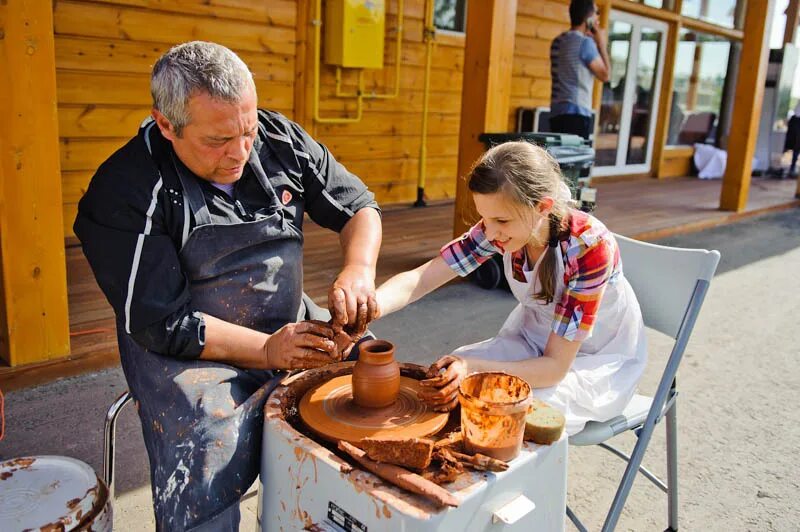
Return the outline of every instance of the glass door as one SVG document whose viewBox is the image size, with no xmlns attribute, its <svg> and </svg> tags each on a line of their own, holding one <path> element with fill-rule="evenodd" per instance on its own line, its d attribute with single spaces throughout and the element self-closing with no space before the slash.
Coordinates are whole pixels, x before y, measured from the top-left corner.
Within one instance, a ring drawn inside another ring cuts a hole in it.
<svg viewBox="0 0 800 532">
<path fill-rule="evenodd" d="M 602 96 L 595 143 L 596 156 L 593 175 L 598 176 L 649 172 L 662 74 L 664 51 L 666 43 L 667 27 L 665 23 L 618 11 L 611 11 L 608 44 L 611 65 L 609 81 L 603 84 Z"/>
</svg>

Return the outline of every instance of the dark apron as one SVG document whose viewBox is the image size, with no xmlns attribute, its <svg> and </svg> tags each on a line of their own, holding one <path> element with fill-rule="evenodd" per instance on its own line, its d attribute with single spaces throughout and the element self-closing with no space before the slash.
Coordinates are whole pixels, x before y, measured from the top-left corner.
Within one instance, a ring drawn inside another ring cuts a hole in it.
<svg viewBox="0 0 800 532">
<path fill-rule="evenodd" d="M 118 338 L 123 369 L 132 394 L 137 402 L 150 463 L 157 530 L 184 530 L 209 521 L 235 506 L 238 522 L 238 501 L 258 476 L 260 461 L 264 402 L 277 383 L 277 377 L 270 371 L 246 370 L 220 363 L 198 360 L 182 360 L 159 355 L 142 348 L 118 326 Z M 180 252 L 182 267 L 189 281 L 194 309 L 224 320 L 270 334 L 287 323 L 308 317 L 329 319 L 318 307 L 302 302 L 302 233 L 287 220 L 280 202 L 253 149 L 249 163 L 270 200 L 270 208 L 253 221 L 231 225 L 212 225 L 202 190 L 195 177 L 183 175 L 178 165 L 174 165 L 196 224 Z M 316 311 L 314 316 L 307 316 L 307 308 Z"/>
</svg>

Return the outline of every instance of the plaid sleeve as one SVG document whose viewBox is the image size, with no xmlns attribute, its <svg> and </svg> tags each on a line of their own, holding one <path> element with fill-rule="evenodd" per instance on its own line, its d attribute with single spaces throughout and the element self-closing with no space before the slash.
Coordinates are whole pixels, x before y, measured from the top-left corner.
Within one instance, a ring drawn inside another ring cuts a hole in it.
<svg viewBox="0 0 800 532">
<path fill-rule="evenodd" d="M 484 230 L 483 222 L 480 221 L 464 234 L 441 248 L 440 255 L 448 265 L 452 269 L 461 277 L 467 276 L 500 250 L 487 239 Z"/>
<path fill-rule="evenodd" d="M 580 243 L 575 248 L 568 250 L 568 270 L 565 274 L 566 287 L 559 302 L 557 304 L 552 329 L 558 335 L 572 341 L 584 341 L 590 337 L 605 289 L 614 271 L 614 265 L 617 261 L 618 252 L 613 242 L 606 239 L 598 239 L 589 246 L 583 239 L 575 239 Z"/>
</svg>

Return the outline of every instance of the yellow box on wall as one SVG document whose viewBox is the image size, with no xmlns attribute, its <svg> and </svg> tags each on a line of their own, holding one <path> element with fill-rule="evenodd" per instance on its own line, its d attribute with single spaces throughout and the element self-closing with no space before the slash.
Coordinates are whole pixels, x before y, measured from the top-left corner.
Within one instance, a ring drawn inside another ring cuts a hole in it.
<svg viewBox="0 0 800 532">
<path fill-rule="evenodd" d="M 383 68 L 385 21 L 385 0 L 327 0 L 326 5 L 326 15 L 324 28 L 325 38 L 325 63 L 350 68 Z"/>
</svg>

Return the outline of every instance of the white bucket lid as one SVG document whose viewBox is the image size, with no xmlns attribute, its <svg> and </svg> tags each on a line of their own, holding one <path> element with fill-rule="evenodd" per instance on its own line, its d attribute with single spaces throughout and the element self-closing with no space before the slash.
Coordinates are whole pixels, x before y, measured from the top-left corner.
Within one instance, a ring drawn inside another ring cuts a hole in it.
<svg viewBox="0 0 800 532">
<path fill-rule="evenodd" d="M 76 459 L 60 456 L 34 456 L 11 459 L 0 463 L 0 530 L 7 531 L 30 529 L 37 530 L 50 524 L 54 530 L 61 525 L 68 531 L 77 528 L 83 519 L 93 519 L 106 503 L 107 491 L 90 466 Z"/>
</svg>

